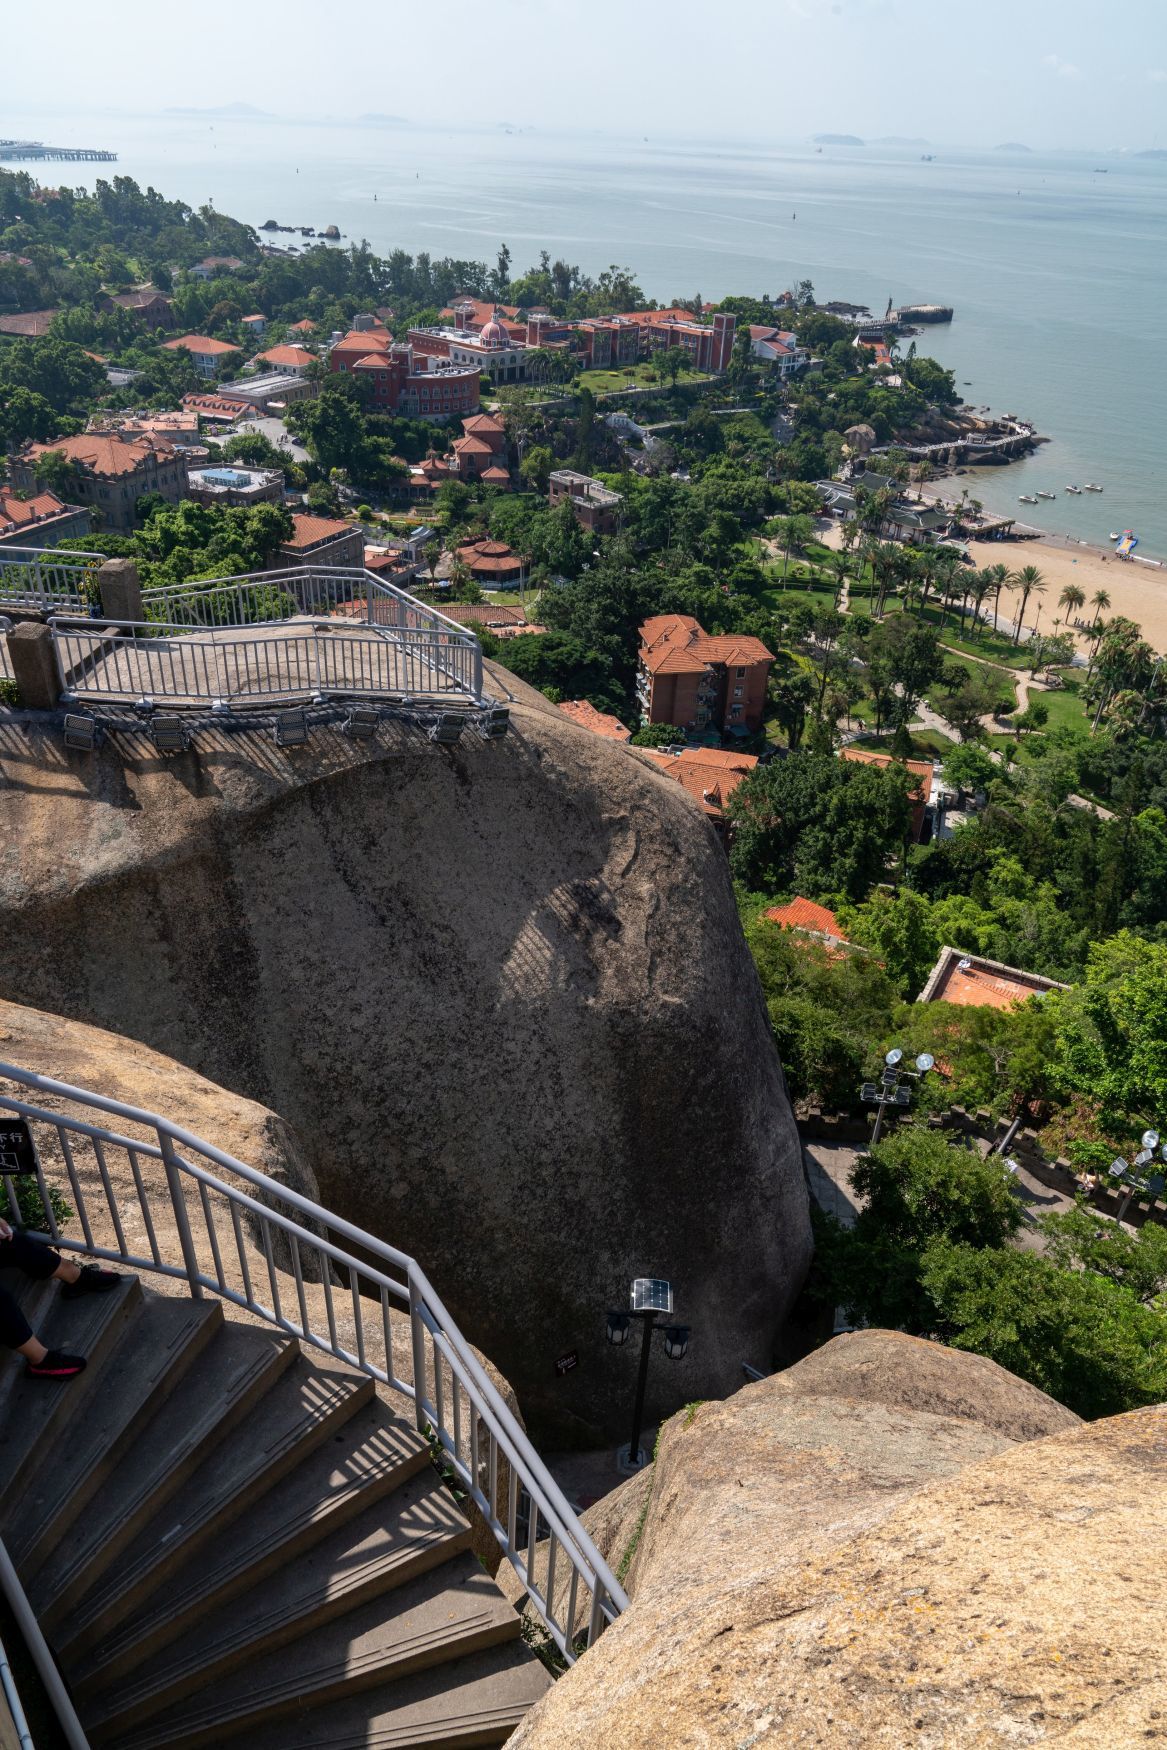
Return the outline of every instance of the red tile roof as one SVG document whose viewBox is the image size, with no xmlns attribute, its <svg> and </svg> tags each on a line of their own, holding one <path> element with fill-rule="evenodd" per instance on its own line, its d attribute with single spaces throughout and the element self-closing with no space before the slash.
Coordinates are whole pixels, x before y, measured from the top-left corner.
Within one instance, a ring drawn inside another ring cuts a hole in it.
<svg viewBox="0 0 1167 1750">
<path fill-rule="evenodd" d="M 928 799 L 934 768 L 932 762 L 909 759 L 895 761 L 890 754 L 872 750 L 864 750 L 851 746 L 841 748 L 839 757 L 855 762 L 871 764 L 885 769 L 894 763 L 902 765 L 919 780 L 913 790 L 913 794 Z"/>
<path fill-rule="evenodd" d="M 725 804 L 742 780 L 758 763 L 757 756 L 731 753 L 727 756 L 721 751 L 687 747 L 680 756 L 669 755 L 656 750 L 642 750 L 646 758 L 681 785 L 700 805 L 705 813 L 712 818 L 721 818 Z"/>
<path fill-rule="evenodd" d="M 204 355 L 221 356 L 228 353 L 242 351 L 239 346 L 196 334 L 188 334 L 162 343 L 165 350 L 185 349 L 193 355 Z"/>
<path fill-rule="evenodd" d="M 759 663 L 771 663 L 775 658 L 760 640 L 751 636 L 709 635 L 691 615 L 655 615 L 640 627 L 641 660 L 650 673 L 698 673 L 711 663 L 747 667 Z"/>
<path fill-rule="evenodd" d="M 605 738 L 627 743 L 631 738 L 631 732 L 616 716 L 599 712 L 586 700 L 562 701 L 558 707 L 561 712 L 579 726 Z"/>
<path fill-rule="evenodd" d="M 287 366 L 302 369 L 314 361 L 315 355 L 307 349 L 296 345 L 276 345 L 256 355 L 256 361 L 276 366 Z"/>
<path fill-rule="evenodd" d="M 1037 994 L 1067 987 L 1047 978 L 980 957 L 966 955 L 960 950 L 945 945 L 917 1001 L 923 1002 L 943 1001 L 961 1006 L 986 1006 L 1004 1010 Z"/>
<path fill-rule="evenodd" d="M 304 549 L 324 540 L 353 532 L 353 526 L 342 520 L 292 513 L 292 519 L 294 527 L 292 536 L 282 543 L 283 548 L 295 550 Z"/>
<path fill-rule="evenodd" d="M 457 454 L 476 455 L 493 455 L 493 450 L 490 444 L 483 439 L 473 435 L 467 435 L 454 440 L 451 447 Z"/>
<path fill-rule="evenodd" d="M 496 435 L 505 435 L 505 425 L 501 420 L 491 415 L 479 413 L 464 418 L 462 422 L 464 432 L 469 435 L 477 433 L 490 433 Z"/>
<path fill-rule="evenodd" d="M 510 476 L 507 469 L 494 465 L 484 470 L 480 478 L 483 483 L 510 485 Z"/>
<path fill-rule="evenodd" d="M 53 493 L 47 491 L 21 498 L 9 489 L 0 485 L 0 532 L 7 532 L 10 528 L 28 525 L 63 513 L 66 507 Z"/>
<path fill-rule="evenodd" d="M 314 332 L 316 328 L 316 324 L 309 319 L 305 318 L 291 325 L 288 331 L 292 333 L 307 333 Z"/>
<path fill-rule="evenodd" d="M 27 338 L 36 338 L 43 337 L 57 311 L 54 309 L 15 315 L 0 316 L 0 333 Z"/>
<path fill-rule="evenodd" d="M 384 353 L 388 351 L 392 343 L 392 336 L 385 329 L 371 329 L 363 331 L 351 331 L 331 348 L 333 353 L 341 352 L 363 356 L 378 352 Z"/>
<path fill-rule="evenodd" d="M 31 444 L 25 454 L 32 459 L 51 451 L 61 452 L 67 460 L 97 475 L 108 478 L 128 475 L 137 471 L 153 454 L 162 460 L 171 460 L 175 453 L 172 445 L 164 438 L 153 436 L 129 439 L 94 433 L 85 433 L 48 442 Z"/>
<path fill-rule="evenodd" d="M 764 913 L 766 919 L 787 928 L 823 936 L 845 943 L 849 940 L 842 932 L 835 914 L 827 908 L 801 897 L 797 897 L 784 905 L 771 908 Z"/>
<path fill-rule="evenodd" d="M 250 402 L 227 394 L 207 394 L 191 393 L 183 396 L 182 404 L 185 409 L 207 417 L 236 418 L 254 411 Z"/>
</svg>

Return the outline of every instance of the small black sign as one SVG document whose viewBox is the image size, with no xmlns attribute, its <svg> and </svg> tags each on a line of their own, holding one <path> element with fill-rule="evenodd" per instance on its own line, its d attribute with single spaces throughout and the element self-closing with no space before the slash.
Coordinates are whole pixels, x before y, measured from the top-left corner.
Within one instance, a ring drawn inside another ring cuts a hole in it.
<svg viewBox="0 0 1167 1750">
<path fill-rule="evenodd" d="M 562 1354 L 555 1362 L 555 1372 L 557 1377 L 562 1377 L 577 1367 L 579 1363 L 579 1357 L 577 1349 Z"/>
<path fill-rule="evenodd" d="M 36 1175 L 37 1163 L 35 1150 L 28 1124 L 23 1118 L 0 1118 L 0 1175 Z"/>
</svg>

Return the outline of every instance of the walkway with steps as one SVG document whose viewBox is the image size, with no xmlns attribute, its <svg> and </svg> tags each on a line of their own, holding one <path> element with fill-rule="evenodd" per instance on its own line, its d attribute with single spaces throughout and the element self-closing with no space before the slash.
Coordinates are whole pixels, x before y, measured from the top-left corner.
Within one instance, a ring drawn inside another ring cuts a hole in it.
<svg viewBox="0 0 1167 1750">
<path fill-rule="evenodd" d="M 521 1639 L 521 1620 L 472 1553 L 470 1524 L 432 1466 L 429 1444 L 413 1427 L 409 1406 L 378 1394 L 370 1377 L 273 1331 L 225 1319 L 221 1303 L 158 1296 L 130 1276 L 114 1294 L 63 1303 L 57 1287 L 3 1276 L 46 1342 L 88 1355 L 88 1370 L 69 1385 L 27 1380 L 19 1358 L 0 1360 L 0 1529 L 93 1745 L 118 1750 L 185 1750 L 238 1742 L 241 1750 L 395 1750 L 502 1744 L 550 1684 L 549 1674 Z"/>
</svg>

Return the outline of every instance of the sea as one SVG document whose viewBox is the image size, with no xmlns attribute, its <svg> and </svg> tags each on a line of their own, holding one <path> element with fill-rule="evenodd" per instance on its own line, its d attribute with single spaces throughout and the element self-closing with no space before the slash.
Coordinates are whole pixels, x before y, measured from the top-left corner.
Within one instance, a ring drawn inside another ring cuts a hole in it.
<svg viewBox="0 0 1167 1750">
<path fill-rule="evenodd" d="M 9 106 L 0 120 L 0 134 L 117 150 L 117 166 L 46 166 L 41 176 L 91 187 L 95 177 L 125 174 L 199 207 L 206 202 L 244 221 L 338 226 L 346 241 L 492 262 L 505 241 L 517 274 L 546 250 L 594 275 L 611 263 L 629 268 L 650 298 L 776 294 L 808 278 L 820 300 L 843 299 L 881 312 L 889 304 L 936 302 L 954 307 L 953 322 L 923 330 L 916 345 L 954 371 L 959 392 L 971 406 L 1023 415 L 1050 439 L 1033 457 L 1007 467 L 976 469 L 958 483 L 996 512 L 1016 515 L 1055 534 L 1107 547 L 1110 533 L 1133 529 L 1145 554 L 1167 558 L 1167 321 L 1167 162 L 1122 154 L 798 144 L 557 133 L 505 124 L 463 129 L 382 120 L 286 120 L 206 114 L 20 113 Z M 1075 496 L 1064 489 L 1088 480 L 1104 490 Z M 1057 496 L 1028 507 L 1018 497 L 1044 490 Z"/>
</svg>

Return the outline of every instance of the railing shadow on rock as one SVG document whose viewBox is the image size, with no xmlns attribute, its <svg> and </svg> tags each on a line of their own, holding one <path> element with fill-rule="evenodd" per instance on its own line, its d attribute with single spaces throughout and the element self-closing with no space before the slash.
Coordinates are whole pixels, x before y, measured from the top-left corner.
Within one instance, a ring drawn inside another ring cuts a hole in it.
<svg viewBox="0 0 1167 1750">
<path fill-rule="evenodd" d="M 160 1116 L 2 1062 L 0 1081 L 21 1091 L 0 1090 L 0 1111 L 27 1124 L 32 1163 L 0 1158 L 10 1212 L 18 1220 L 17 1177 L 36 1184 L 45 1238 L 60 1247 L 185 1283 L 192 1298 L 212 1295 L 365 1373 L 412 1403 L 414 1419 L 479 1512 L 568 1664 L 626 1608 L 627 1597 L 416 1260 Z M 61 1227 L 61 1196 L 71 1202 L 82 1236 L 69 1239 Z M 50 1188 L 44 1165 L 50 1160 L 61 1185 Z M 398 1351 L 407 1348 L 407 1370 Z"/>
</svg>

